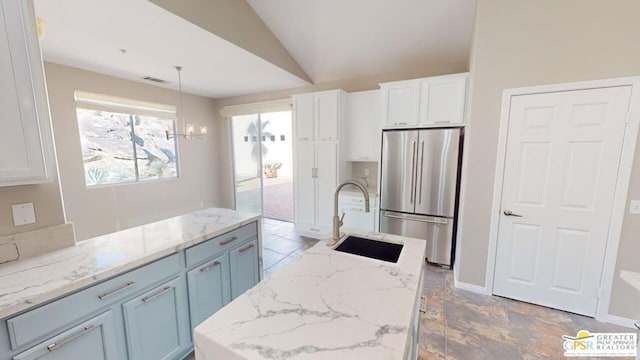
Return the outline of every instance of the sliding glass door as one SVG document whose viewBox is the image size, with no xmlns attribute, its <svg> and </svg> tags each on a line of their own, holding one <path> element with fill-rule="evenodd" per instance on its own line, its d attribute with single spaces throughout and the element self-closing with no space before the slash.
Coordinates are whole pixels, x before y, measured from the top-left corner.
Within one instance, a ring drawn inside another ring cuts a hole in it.
<svg viewBox="0 0 640 360">
<path fill-rule="evenodd" d="M 233 143 L 234 161 L 235 200 L 236 210 L 262 214 L 262 157 L 260 119 L 258 114 L 251 115 L 233 116 L 231 123 Z"/>
<path fill-rule="evenodd" d="M 293 175 L 292 111 L 281 111 L 231 117 L 231 122 L 234 156 L 236 210 L 260 213 L 265 217 L 289 222 L 293 221 Z"/>
</svg>

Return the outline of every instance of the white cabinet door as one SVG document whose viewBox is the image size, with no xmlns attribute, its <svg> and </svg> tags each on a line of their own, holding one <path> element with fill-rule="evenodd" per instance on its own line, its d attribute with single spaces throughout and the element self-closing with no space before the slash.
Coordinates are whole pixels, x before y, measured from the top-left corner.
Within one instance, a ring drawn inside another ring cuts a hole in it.
<svg viewBox="0 0 640 360">
<path fill-rule="evenodd" d="M 41 58 L 38 47 L 33 11 L 30 2 L 13 0 L 0 2 L 0 79 L 0 107 L 3 113 L 3 128 L 0 132 L 0 186 L 36 183 L 46 180 L 47 176 L 41 131 L 50 131 L 50 124 L 43 79 Z"/>
<path fill-rule="evenodd" d="M 413 80 L 398 82 L 381 84 L 382 94 L 382 113 L 384 126 L 389 127 L 397 127 L 417 125 L 419 121 L 419 108 L 420 82 Z"/>
<path fill-rule="evenodd" d="M 297 142 L 294 155 L 296 159 L 295 174 L 295 220 L 296 224 L 304 224 L 311 225 L 315 224 L 316 215 L 315 214 L 315 177 L 315 166 L 314 143 L 302 141 Z"/>
<path fill-rule="evenodd" d="M 346 127 L 347 133 L 342 135 L 342 141 L 346 141 L 346 147 L 347 152 L 345 160 L 360 161 L 378 161 L 380 154 L 381 132 L 381 127 L 379 106 L 380 102 L 380 90 L 351 93 L 348 95 L 348 99 L 346 119 Z"/>
<path fill-rule="evenodd" d="M 420 125 L 427 125 L 464 124 L 464 113 L 466 97 L 467 74 L 453 76 L 437 77 L 430 79 L 426 79 L 421 82 L 420 101 Z"/>
<path fill-rule="evenodd" d="M 332 223 L 333 209 L 333 199 L 334 191 L 337 185 L 337 180 L 338 176 L 337 169 L 337 155 L 338 147 L 337 143 L 316 143 L 316 190 L 317 220 L 317 225 L 321 227 L 330 227 Z"/>
<path fill-rule="evenodd" d="M 326 93 L 320 93 L 316 95 L 316 140 L 332 140 L 334 141 L 338 139 L 338 123 L 340 107 L 339 102 L 339 92 L 328 92 Z"/>
<path fill-rule="evenodd" d="M 312 94 L 306 94 L 304 95 L 298 95 L 294 97 L 294 107 L 295 135 L 296 140 L 314 140 L 314 120 L 315 114 L 314 105 L 315 99 Z"/>
</svg>

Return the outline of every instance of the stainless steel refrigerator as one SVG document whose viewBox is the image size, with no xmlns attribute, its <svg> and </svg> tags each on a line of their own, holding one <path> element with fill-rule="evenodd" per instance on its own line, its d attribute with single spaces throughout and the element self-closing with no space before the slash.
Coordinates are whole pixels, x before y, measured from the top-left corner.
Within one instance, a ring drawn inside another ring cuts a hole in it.
<svg viewBox="0 0 640 360">
<path fill-rule="evenodd" d="M 461 159 L 463 128 L 434 128 L 414 130 L 383 130 L 382 147 L 380 225 L 381 232 L 423 239 L 427 242 L 427 258 L 429 262 L 452 266 L 455 246 L 454 242 L 458 200 L 459 176 Z"/>
</svg>

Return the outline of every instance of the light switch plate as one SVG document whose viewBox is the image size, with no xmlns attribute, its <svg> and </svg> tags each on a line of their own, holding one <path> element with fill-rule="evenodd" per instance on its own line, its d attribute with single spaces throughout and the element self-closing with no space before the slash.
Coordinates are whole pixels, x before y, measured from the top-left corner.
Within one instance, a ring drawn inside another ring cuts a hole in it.
<svg viewBox="0 0 640 360">
<path fill-rule="evenodd" d="M 16 204 L 12 205 L 12 211 L 14 223 L 15 227 L 16 226 L 31 224 L 36 223 L 36 220 L 34 208 L 34 203 L 23 203 L 21 204 Z"/>
<path fill-rule="evenodd" d="M 631 200 L 630 202 L 630 206 L 629 213 L 632 214 L 640 214 L 640 200 Z"/>
</svg>

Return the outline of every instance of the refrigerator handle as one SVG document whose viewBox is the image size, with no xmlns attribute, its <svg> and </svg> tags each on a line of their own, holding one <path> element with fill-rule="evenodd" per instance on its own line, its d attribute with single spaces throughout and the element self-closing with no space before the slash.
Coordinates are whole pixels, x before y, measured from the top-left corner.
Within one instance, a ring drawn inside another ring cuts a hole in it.
<svg viewBox="0 0 640 360">
<path fill-rule="evenodd" d="M 418 204 L 421 204 L 422 194 L 422 187 L 423 179 L 424 173 L 423 175 L 424 167 L 424 139 L 421 143 L 421 151 L 420 166 L 419 195 L 418 200 Z"/>
<path fill-rule="evenodd" d="M 414 204 L 414 198 L 415 190 L 414 190 L 416 170 L 416 141 L 412 141 L 412 165 L 411 176 L 410 197 L 410 204 Z"/>
<path fill-rule="evenodd" d="M 405 220 L 415 221 L 428 223 L 441 224 L 448 224 L 448 220 L 444 218 L 430 217 L 410 217 L 399 215 L 395 215 L 389 212 L 384 212 L 383 215 L 385 217 L 398 219 Z"/>
</svg>

